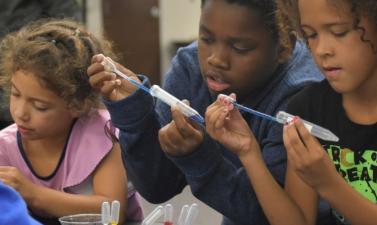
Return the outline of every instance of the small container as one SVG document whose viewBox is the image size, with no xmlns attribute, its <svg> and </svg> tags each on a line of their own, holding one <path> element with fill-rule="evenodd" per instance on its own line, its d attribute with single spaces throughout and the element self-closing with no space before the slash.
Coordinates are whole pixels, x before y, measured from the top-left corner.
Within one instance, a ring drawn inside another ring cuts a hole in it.
<svg viewBox="0 0 377 225">
<path fill-rule="evenodd" d="M 74 215 L 70 215 L 59 218 L 59 221 L 61 225 L 102 225 L 101 216 L 101 214 L 76 214 Z"/>
</svg>

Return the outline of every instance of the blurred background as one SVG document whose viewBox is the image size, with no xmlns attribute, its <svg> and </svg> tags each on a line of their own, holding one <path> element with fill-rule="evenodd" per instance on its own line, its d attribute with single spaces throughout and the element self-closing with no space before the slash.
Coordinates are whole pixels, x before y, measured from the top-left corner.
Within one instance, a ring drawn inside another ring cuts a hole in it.
<svg viewBox="0 0 377 225">
<path fill-rule="evenodd" d="M 153 84 L 160 84 L 163 75 L 168 68 L 172 56 L 178 47 L 185 45 L 196 39 L 198 31 L 198 24 L 200 13 L 200 0 L 79 0 L 83 7 L 84 19 L 90 31 L 96 34 L 103 34 L 114 42 L 117 50 L 121 52 L 123 56 L 123 64 L 135 72 L 149 75 Z"/>
</svg>

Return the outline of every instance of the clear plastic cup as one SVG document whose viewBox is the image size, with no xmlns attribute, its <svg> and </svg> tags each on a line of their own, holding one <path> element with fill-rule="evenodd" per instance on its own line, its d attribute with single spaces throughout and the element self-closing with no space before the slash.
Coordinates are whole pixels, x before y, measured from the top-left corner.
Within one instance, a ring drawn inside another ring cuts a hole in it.
<svg viewBox="0 0 377 225">
<path fill-rule="evenodd" d="M 59 221 L 61 225 L 102 225 L 101 218 L 101 214 L 76 214 L 74 215 L 70 215 L 59 218 Z"/>
</svg>

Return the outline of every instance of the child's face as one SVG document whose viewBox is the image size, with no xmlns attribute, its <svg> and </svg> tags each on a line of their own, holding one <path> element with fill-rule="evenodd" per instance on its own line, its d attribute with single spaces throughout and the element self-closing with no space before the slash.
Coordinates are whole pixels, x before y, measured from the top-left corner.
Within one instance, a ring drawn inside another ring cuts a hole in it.
<svg viewBox="0 0 377 225">
<path fill-rule="evenodd" d="M 17 125 L 19 131 L 24 139 L 32 140 L 48 138 L 59 138 L 59 136 L 65 137 L 69 130 L 74 116 L 70 109 L 69 110 L 65 101 L 54 93 L 41 85 L 33 74 L 24 72 L 19 70 L 13 75 L 11 80 L 12 84 L 10 102 L 10 111 L 13 119 Z"/>
<path fill-rule="evenodd" d="M 307 39 L 309 46 L 317 64 L 333 88 L 340 93 L 359 93 L 360 90 L 374 90 L 377 83 L 377 55 L 372 51 L 371 42 L 377 49 L 377 33 L 375 25 L 370 23 L 369 21 L 362 17 L 359 26 L 364 27 L 366 32 L 364 36 L 362 30 L 353 28 L 354 20 L 350 11 L 350 7 L 341 1 L 335 1 L 323 0 L 299 0 L 299 8 L 301 21 L 301 25 L 304 35 Z M 365 40 L 369 41 L 362 41 L 361 36 Z"/>
<path fill-rule="evenodd" d="M 247 7 L 236 4 L 230 4 L 222 0 L 207 0 L 202 9 L 200 22 L 198 46 L 200 66 L 204 81 L 206 82 L 211 93 L 216 95 L 220 93 L 228 94 L 233 92 L 237 94 L 237 98 L 241 100 L 246 96 L 250 94 L 267 82 L 276 68 L 277 64 L 277 43 L 273 39 L 271 32 L 264 24 L 256 12 Z"/>
</svg>

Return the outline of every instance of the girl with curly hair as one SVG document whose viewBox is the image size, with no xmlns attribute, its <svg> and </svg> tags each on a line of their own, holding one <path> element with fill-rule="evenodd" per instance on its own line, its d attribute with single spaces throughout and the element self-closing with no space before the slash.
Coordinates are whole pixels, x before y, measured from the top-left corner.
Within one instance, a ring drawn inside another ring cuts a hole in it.
<svg viewBox="0 0 377 225">
<path fill-rule="evenodd" d="M 285 191 L 273 180 L 262 159 L 260 151 L 256 151 L 257 142 L 239 113 L 226 101 L 219 100 L 207 109 L 207 131 L 212 137 L 228 147 L 239 156 L 245 167 L 265 213 L 271 224 L 290 224 L 294 225 L 307 224 L 322 224 L 317 216 L 319 200 L 324 199 L 332 206 L 330 214 L 335 223 L 345 225 L 349 224 L 366 225 L 376 224 L 377 218 L 377 60 L 377 2 L 373 0 L 281 0 L 279 4 L 281 23 L 291 28 L 292 33 L 305 39 L 318 66 L 326 79 L 322 82 L 310 85 L 296 95 L 288 105 L 288 112 L 331 130 L 340 138 L 339 142 L 318 140 L 310 134 L 298 117 L 284 127 L 283 137 L 288 157 L 288 163 L 285 181 Z"/>
</svg>

